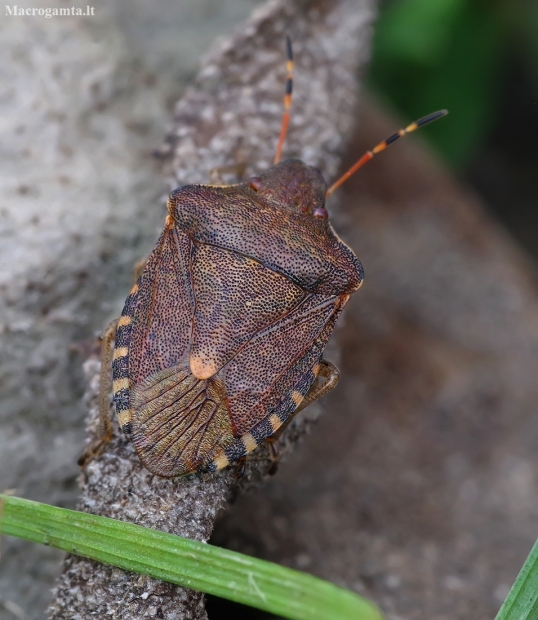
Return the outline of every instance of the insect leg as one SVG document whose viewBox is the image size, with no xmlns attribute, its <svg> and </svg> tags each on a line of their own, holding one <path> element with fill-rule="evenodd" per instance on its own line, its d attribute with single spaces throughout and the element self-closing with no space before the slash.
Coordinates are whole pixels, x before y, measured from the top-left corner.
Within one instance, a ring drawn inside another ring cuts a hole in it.
<svg viewBox="0 0 538 620">
<path fill-rule="evenodd" d="M 338 382 L 340 376 L 340 372 L 337 367 L 330 362 L 322 359 L 320 362 L 320 367 L 316 381 L 304 398 L 297 410 L 299 412 L 332 390 Z M 326 380 L 320 385 L 319 382 L 320 376 Z"/>
<path fill-rule="evenodd" d="M 245 173 L 247 165 L 245 161 L 242 161 L 235 164 L 220 166 L 210 169 L 209 174 L 210 184 L 217 186 L 226 186 L 230 184 L 225 182 L 222 176 L 224 174 L 235 174 L 238 180 L 242 179 Z"/>
<path fill-rule="evenodd" d="M 136 283 L 141 275 L 145 267 L 148 260 L 148 259 L 147 255 L 146 257 L 142 258 L 135 262 L 134 266 L 133 267 L 133 279 L 134 277 L 133 283 Z"/>
<path fill-rule="evenodd" d="M 275 475 L 278 470 L 278 467 L 280 459 L 280 450 L 279 445 L 276 440 L 271 437 L 266 440 L 268 444 L 270 451 L 270 465 L 265 474 L 271 476 Z"/>
<path fill-rule="evenodd" d="M 110 402 L 109 398 L 111 387 L 112 343 L 115 337 L 118 321 L 116 318 L 107 327 L 102 337 L 101 350 L 101 364 L 100 377 L 99 400 L 100 426 L 100 437 L 91 443 L 84 452 L 78 459 L 78 464 L 83 468 L 92 460 L 100 454 L 104 447 L 111 439 L 113 435 L 112 425 L 110 419 Z"/>
<path fill-rule="evenodd" d="M 234 463 L 235 467 L 233 475 L 234 480 L 239 481 L 244 477 L 246 470 L 246 466 L 247 456 L 241 458 Z"/>
</svg>

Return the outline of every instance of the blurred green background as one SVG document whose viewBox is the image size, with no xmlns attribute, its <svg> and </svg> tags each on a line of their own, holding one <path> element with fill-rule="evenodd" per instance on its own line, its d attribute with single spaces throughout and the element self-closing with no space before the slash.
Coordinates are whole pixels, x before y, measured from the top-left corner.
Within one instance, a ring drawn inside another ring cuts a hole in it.
<svg viewBox="0 0 538 620">
<path fill-rule="evenodd" d="M 536 206 L 538 190 L 538 0 L 384 0 L 375 31 L 373 54 L 369 77 L 369 86 L 398 111 L 405 120 L 413 120 L 439 108 L 449 108 L 450 117 L 434 124 L 425 131 L 445 161 L 463 178 L 471 183 L 483 196 L 490 207 L 534 257 L 538 259 L 538 216 Z"/>
</svg>

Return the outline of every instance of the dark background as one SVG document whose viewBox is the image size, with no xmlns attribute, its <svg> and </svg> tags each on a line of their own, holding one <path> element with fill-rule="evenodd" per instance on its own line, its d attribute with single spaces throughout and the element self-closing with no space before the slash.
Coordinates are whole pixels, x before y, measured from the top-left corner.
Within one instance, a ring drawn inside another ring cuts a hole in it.
<svg viewBox="0 0 538 620">
<path fill-rule="evenodd" d="M 494 212 L 534 258 L 538 258 L 536 197 L 538 189 L 538 150 L 536 146 L 538 129 L 538 3 L 531 0 L 389 0 L 382 2 L 373 40 L 373 55 L 368 78 L 368 85 L 397 110 L 405 121 L 419 117 L 439 108 L 449 108 L 450 117 L 430 127 L 424 132 L 443 158 L 459 177 L 474 186 Z"/>
</svg>

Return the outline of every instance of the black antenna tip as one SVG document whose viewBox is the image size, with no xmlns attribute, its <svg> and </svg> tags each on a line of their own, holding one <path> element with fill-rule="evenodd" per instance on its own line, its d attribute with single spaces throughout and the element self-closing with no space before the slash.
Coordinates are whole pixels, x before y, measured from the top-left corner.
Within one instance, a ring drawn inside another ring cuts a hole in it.
<svg viewBox="0 0 538 620">
<path fill-rule="evenodd" d="M 420 127 L 436 120 L 447 115 L 449 110 L 439 110 L 428 115 L 416 121 L 417 127 Z"/>
<path fill-rule="evenodd" d="M 294 60 L 293 59 L 293 54 L 291 37 L 288 35 L 286 35 L 286 40 L 287 56 L 290 61 Z"/>
<path fill-rule="evenodd" d="M 286 84 L 285 91 L 285 95 L 290 95 L 292 94 L 293 86 L 293 80 L 288 78 Z"/>
</svg>

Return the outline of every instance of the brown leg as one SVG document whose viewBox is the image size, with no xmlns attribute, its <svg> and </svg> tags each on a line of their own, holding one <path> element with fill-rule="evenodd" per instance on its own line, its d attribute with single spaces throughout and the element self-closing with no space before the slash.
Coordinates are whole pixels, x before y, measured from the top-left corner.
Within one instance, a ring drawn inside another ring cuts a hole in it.
<svg viewBox="0 0 538 620">
<path fill-rule="evenodd" d="M 234 480 L 239 481 L 244 477 L 246 469 L 246 465 L 247 457 L 245 456 L 238 460 L 234 463 L 235 467 L 234 469 L 233 476 Z"/>
<path fill-rule="evenodd" d="M 209 172 L 210 185 L 224 186 L 228 185 L 224 180 L 222 176 L 224 174 L 235 174 L 239 180 L 243 178 L 246 168 L 247 164 L 244 162 L 240 162 L 235 164 L 213 168 Z"/>
<path fill-rule="evenodd" d="M 100 422 L 100 437 L 91 443 L 78 460 L 78 464 L 83 468 L 101 453 L 104 447 L 111 439 L 113 435 L 113 431 L 110 416 L 111 367 L 112 361 L 112 343 L 114 340 L 118 322 L 117 318 L 109 324 L 102 337 L 101 348 L 101 360 L 100 383 L 99 400 Z"/>
<path fill-rule="evenodd" d="M 295 413 L 299 412 L 332 390 L 338 382 L 340 375 L 339 369 L 330 362 L 322 359 L 320 362 L 320 369 L 316 379 Z M 324 382 L 320 384 L 320 378 L 325 378 Z"/>
<path fill-rule="evenodd" d="M 133 274 L 134 280 L 133 284 L 137 282 L 143 271 L 148 259 L 148 257 L 144 257 L 144 258 L 138 260 L 134 265 L 133 270 Z"/>
<path fill-rule="evenodd" d="M 270 460 L 271 462 L 266 474 L 271 476 L 275 475 L 278 469 L 280 458 L 280 451 L 279 444 L 271 437 L 267 440 L 270 450 Z"/>
</svg>

